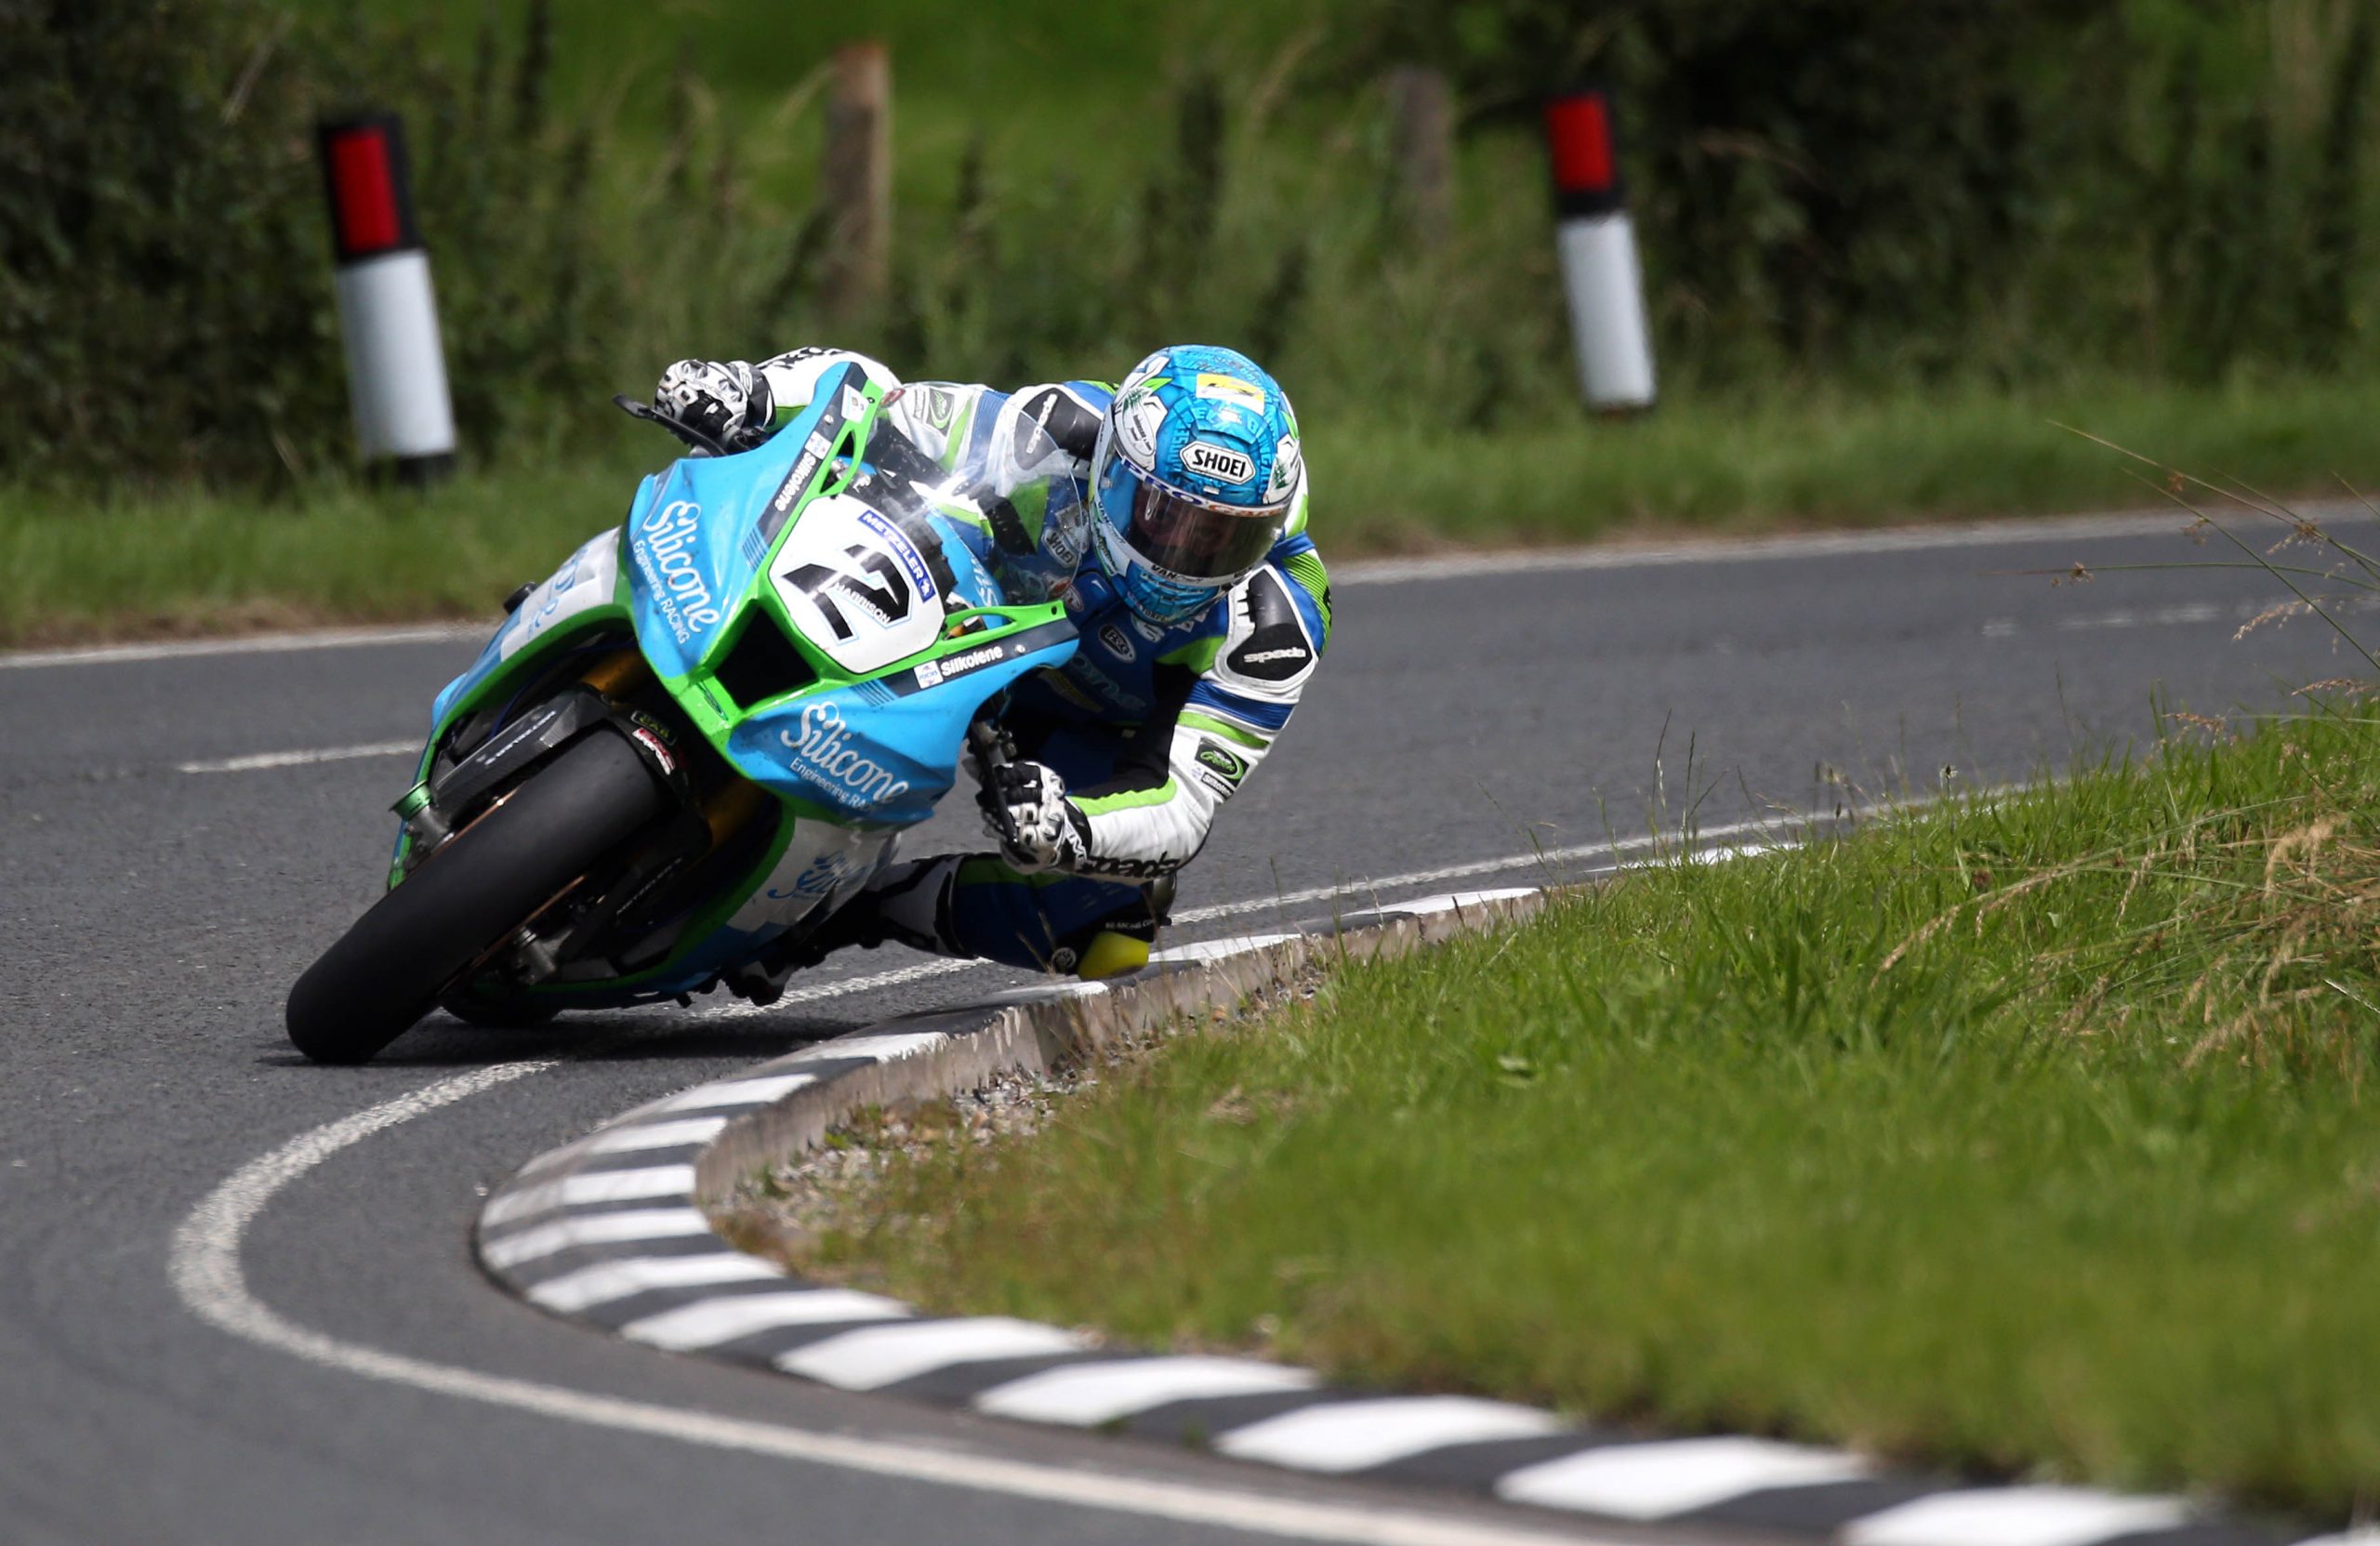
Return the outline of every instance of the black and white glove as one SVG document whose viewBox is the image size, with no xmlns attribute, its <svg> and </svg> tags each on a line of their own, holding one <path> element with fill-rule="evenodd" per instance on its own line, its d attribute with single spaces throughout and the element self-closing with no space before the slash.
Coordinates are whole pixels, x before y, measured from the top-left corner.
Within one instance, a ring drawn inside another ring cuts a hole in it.
<svg viewBox="0 0 2380 1546">
<path fill-rule="evenodd" d="M 655 413 L 695 430 L 732 451 L 748 449 L 765 439 L 774 415 L 771 391 L 764 377 L 746 362 L 708 362 L 690 359 L 678 362 L 666 368 L 656 388 L 653 403 Z"/>
<path fill-rule="evenodd" d="M 1024 761 L 1000 765 L 985 777 L 977 797 L 986 828 L 1012 866 L 1025 873 L 1073 867 L 1084 852 L 1084 831 L 1079 815 L 1066 797 L 1064 783 L 1055 771 L 1038 762 Z"/>
</svg>

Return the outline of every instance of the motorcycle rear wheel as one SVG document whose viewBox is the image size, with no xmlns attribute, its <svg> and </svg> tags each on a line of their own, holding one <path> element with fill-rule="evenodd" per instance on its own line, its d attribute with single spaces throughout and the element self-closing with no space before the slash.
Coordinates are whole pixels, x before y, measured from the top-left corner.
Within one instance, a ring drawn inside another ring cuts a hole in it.
<svg viewBox="0 0 2380 1546">
<path fill-rule="evenodd" d="M 312 1062 L 349 1064 L 364 1063 L 418 1021 L 473 963 L 538 913 L 606 854 L 665 810 L 668 797 L 628 740 L 608 730 L 599 730 L 569 745 L 490 811 L 458 833 L 377 903 L 297 981 L 288 997 L 284 1021 L 291 1044 Z"/>
</svg>

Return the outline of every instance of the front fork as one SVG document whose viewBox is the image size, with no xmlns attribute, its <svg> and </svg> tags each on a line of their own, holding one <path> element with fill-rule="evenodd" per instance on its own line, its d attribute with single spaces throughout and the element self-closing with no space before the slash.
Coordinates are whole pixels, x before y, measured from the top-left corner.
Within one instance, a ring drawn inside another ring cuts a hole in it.
<svg viewBox="0 0 2380 1546">
<path fill-rule="evenodd" d="M 570 684 L 536 707 L 492 732 L 478 748 L 443 773 L 413 786 L 391 808 L 403 824 L 405 836 L 390 878 L 391 886 L 506 797 L 488 798 L 577 737 L 606 727 L 628 739 L 654 777 L 687 805 L 698 808 L 708 835 L 707 852 L 724 843 L 762 810 L 766 802 L 760 787 L 732 772 L 698 791 L 690 733 L 636 704 L 654 685 L 652 671 L 639 651 L 625 647 L 598 657 Z"/>
</svg>

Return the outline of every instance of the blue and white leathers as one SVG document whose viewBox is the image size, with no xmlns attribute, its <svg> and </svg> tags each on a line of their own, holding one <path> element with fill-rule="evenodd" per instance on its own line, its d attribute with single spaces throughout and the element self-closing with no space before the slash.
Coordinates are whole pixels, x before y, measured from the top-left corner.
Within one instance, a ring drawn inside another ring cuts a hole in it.
<svg viewBox="0 0 2380 1546">
<path fill-rule="evenodd" d="M 1095 549 L 1091 475 L 1114 392 L 1078 379 L 1003 391 L 974 384 L 912 382 L 890 407 L 910 437 L 950 467 L 976 459 L 1032 427 L 1055 440 L 1064 463 L 1012 489 L 1007 510 L 957 534 L 1012 598 L 1064 597 L 1082 639 L 1074 657 L 1020 681 L 1004 716 L 1025 757 L 1048 763 L 1064 777 L 1089 839 L 1071 873 L 1018 874 L 991 854 L 893 864 L 869 887 L 900 937 L 938 949 L 1025 965 L 1063 965 L 1090 931 L 1142 904 L 1145 881 L 1172 874 L 1199 851 L 1219 808 L 1251 776 L 1289 721 L 1329 641 L 1331 601 L 1327 572 L 1306 532 L 1307 480 L 1302 458 L 1279 449 L 1250 482 L 1259 496 L 1287 493 L 1287 513 L 1252 571 L 1221 588 L 1200 588 L 1205 602 L 1182 619 L 1156 623 L 1128 602 Z M 828 374 L 854 362 L 883 384 L 896 379 L 884 365 L 841 350 L 805 348 L 754 366 L 769 385 L 785 440 Z M 1250 410 L 1247 398 L 1210 381 L 1208 403 Z M 1197 364 L 1189 350 L 1164 351 Z"/>
</svg>

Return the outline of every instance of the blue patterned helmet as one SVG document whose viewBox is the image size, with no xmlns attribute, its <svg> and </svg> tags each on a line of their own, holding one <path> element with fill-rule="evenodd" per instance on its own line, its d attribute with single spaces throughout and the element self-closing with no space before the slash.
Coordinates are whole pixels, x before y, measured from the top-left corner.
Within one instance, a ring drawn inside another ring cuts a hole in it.
<svg viewBox="0 0 2380 1546">
<path fill-rule="evenodd" d="M 1294 415 L 1276 382 L 1242 354 L 1223 347 L 1180 346 L 1150 355 L 1120 385 L 1103 421 L 1091 466 L 1092 536 L 1099 562 L 1132 611 L 1153 624 L 1186 622 L 1262 563 L 1281 535 L 1303 483 L 1302 454 Z"/>
</svg>

